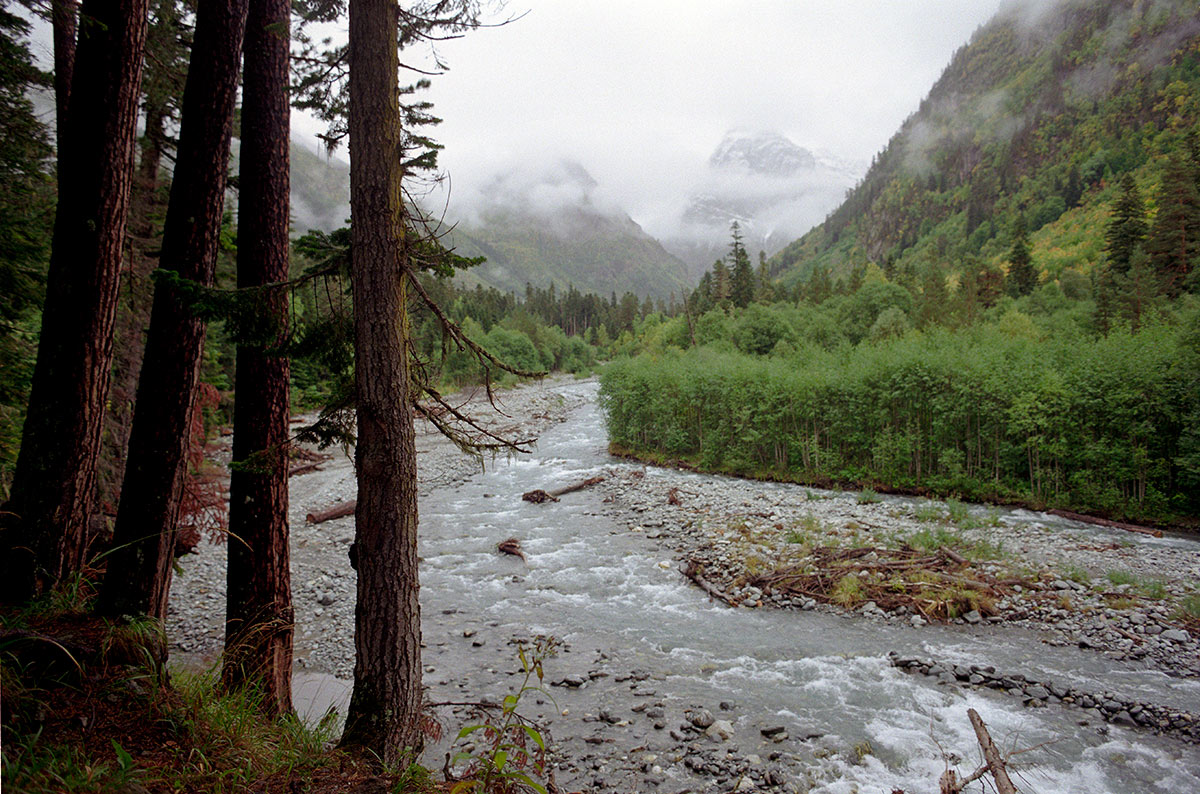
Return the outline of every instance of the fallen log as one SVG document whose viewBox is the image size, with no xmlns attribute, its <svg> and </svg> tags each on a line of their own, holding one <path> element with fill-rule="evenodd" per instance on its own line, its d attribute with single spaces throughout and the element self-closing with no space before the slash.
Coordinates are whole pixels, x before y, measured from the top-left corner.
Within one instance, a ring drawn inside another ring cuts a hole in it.
<svg viewBox="0 0 1200 794">
<path fill-rule="evenodd" d="M 968 716 L 974 729 L 979 744 L 990 772 L 995 782 L 998 794 L 1017 794 L 1017 790 L 1008 775 L 1004 761 L 994 744 L 979 714 L 973 709 L 968 709 Z"/>
<path fill-rule="evenodd" d="M 311 512 L 306 515 L 306 522 L 316 524 L 354 514 L 356 507 L 356 500 L 350 500 L 332 506 L 323 510 Z"/>
<path fill-rule="evenodd" d="M 1052 509 L 1047 511 L 1050 514 L 1071 520 L 1110 528 L 1114 528 L 1155 537 L 1163 537 L 1163 532 L 1159 530 L 1087 515 L 1059 509 Z"/>
<path fill-rule="evenodd" d="M 686 565 L 680 568 L 680 572 L 699 587 L 711 597 L 724 602 L 732 606 L 737 606 L 725 592 L 702 577 L 703 567 L 694 560 L 689 560 Z"/>
<path fill-rule="evenodd" d="M 321 466 L 319 462 L 311 462 L 291 467 L 289 470 L 288 475 L 290 477 L 322 470 Z"/>
<path fill-rule="evenodd" d="M 549 492 L 539 489 L 527 492 L 522 495 L 522 500 L 534 503 L 542 503 L 552 501 L 558 501 L 558 497 L 598 484 L 604 480 L 604 476 L 595 476 L 569 486 Z"/>
<path fill-rule="evenodd" d="M 497 546 L 498 551 L 502 553 L 518 557 L 523 561 L 526 561 L 526 557 L 520 547 L 520 543 L 518 539 L 514 537 L 500 542 Z"/>
<path fill-rule="evenodd" d="M 939 547 L 939 551 L 952 561 L 960 565 L 969 565 L 969 560 L 968 559 L 947 547 L 943 545 Z"/>
</svg>

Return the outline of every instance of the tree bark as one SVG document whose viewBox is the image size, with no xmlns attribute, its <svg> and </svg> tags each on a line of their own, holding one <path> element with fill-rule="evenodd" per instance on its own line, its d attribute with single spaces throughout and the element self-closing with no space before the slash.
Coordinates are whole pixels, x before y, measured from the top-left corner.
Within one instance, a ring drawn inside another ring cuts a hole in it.
<svg viewBox="0 0 1200 794">
<path fill-rule="evenodd" d="M 76 53 L 76 40 L 78 25 L 78 0 L 51 0 L 51 13 L 54 59 L 54 78 L 56 109 L 56 129 L 62 131 L 67 124 L 70 96 Z"/>
<path fill-rule="evenodd" d="M 421 701 L 420 618 L 417 554 L 417 499 L 415 439 L 410 402 L 407 348 L 409 332 L 406 304 L 406 282 L 409 260 L 401 206 L 401 133 L 398 94 L 398 8 L 395 0 L 351 0 L 349 37 L 350 79 L 349 118 L 351 169 L 352 252 L 358 438 L 356 456 L 358 483 L 356 542 L 358 562 L 354 686 L 341 745 L 374 754 L 385 765 L 394 764 L 423 745 L 419 722 Z"/>
<path fill-rule="evenodd" d="M 94 501 L 95 470 L 109 382 L 114 317 L 133 167 L 135 130 L 147 19 L 147 0 L 85 0 L 72 80 L 69 123 L 59 127 L 59 191 L 40 340 L 26 420 L 1 544 L 0 588 L 5 601 L 24 602 L 81 570 L 86 553 L 86 532 Z"/>
<path fill-rule="evenodd" d="M 145 350 L 145 336 L 150 323 L 153 291 L 150 275 L 158 264 L 158 256 L 149 252 L 161 247 L 161 229 L 156 229 L 154 218 L 163 208 L 159 195 L 159 172 L 165 149 L 166 109 L 147 98 L 144 103 L 145 130 L 133 187 L 129 212 L 127 259 L 122 273 L 115 324 L 113 363 L 107 411 L 98 462 L 97 487 L 101 511 L 115 512 L 119 499 L 128 449 L 138 381 Z"/>
<path fill-rule="evenodd" d="M 155 289 L 114 536 L 114 543 L 99 606 L 102 615 L 137 614 L 165 620 L 182 483 L 186 475 L 191 416 L 200 367 L 206 326 L 175 287 L 162 283 Z M 184 93 L 181 135 L 165 222 L 160 267 L 197 283 L 212 285 L 218 253 L 232 126 L 247 6 L 247 0 L 207 0 L 198 7 L 193 52 Z"/>
<path fill-rule="evenodd" d="M 268 349 L 287 333 L 287 296 L 278 290 L 263 293 L 260 308 L 276 325 L 277 339 L 239 343 L 236 360 L 233 459 L 235 463 L 230 485 L 230 534 L 238 539 L 229 544 L 224 680 L 227 686 L 255 685 L 261 690 L 263 709 L 272 716 L 291 711 L 293 610 L 291 598 L 288 511 L 289 361 Z M 251 0 L 246 35 L 240 151 L 238 288 L 247 288 L 287 281 L 289 265 L 289 37 L 290 3 L 286 0 Z"/>
</svg>

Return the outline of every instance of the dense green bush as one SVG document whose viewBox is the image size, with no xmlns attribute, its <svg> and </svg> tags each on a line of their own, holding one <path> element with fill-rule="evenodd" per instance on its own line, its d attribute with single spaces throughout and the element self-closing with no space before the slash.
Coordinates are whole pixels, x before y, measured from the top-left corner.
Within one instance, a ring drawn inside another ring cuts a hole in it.
<svg viewBox="0 0 1200 794">
<path fill-rule="evenodd" d="M 1195 386 L 1200 354 L 1197 311 L 1175 326 L 1160 321 L 1136 334 L 1121 330 L 1099 339 L 1043 336 L 1030 318 L 1011 307 L 995 321 L 958 332 L 940 328 L 831 351 L 804 344 L 789 356 L 758 357 L 706 348 L 643 355 L 614 362 L 602 374 L 601 395 L 613 448 L 687 461 L 715 470 L 812 482 L 837 481 L 876 482 L 891 488 L 932 490 L 977 499 L 1016 500 L 1147 518 L 1200 511 L 1200 394 Z"/>
</svg>

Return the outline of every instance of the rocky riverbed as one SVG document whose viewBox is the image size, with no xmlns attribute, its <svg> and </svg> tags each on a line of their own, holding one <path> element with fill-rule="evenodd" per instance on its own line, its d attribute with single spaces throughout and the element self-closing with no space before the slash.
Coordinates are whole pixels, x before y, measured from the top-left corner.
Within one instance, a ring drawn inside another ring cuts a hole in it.
<svg viewBox="0 0 1200 794">
<path fill-rule="evenodd" d="M 558 783 L 571 789 L 678 792 L 765 789 L 841 792 L 930 788 L 948 761 L 938 742 L 963 754 L 975 750 L 965 706 L 977 707 L 997 732 L 1020 733 L 1025 744 L 1050 743 L 1040 755 L 1048 790 L 1113 792 L 1139 789 L 1149 766 L 1173 765 L 1144 790 L 1184 791 L 1200 780 L 1200 764 L 1190 744 L 1200 706 L 1196 642 L 1176 613 L 1195 581 L 1200 558 L 1193 544 L 1121 536 L 1044 516 L 955 505 L 822 492 L 615 462 L 603 454 L 603 435 L 589 402 L 595 388 L 560 378 L 503 392 L 499 413 L 474 400 L 491 429 L 522 436 L 562 426 L 536 455 L 490 466 L 488 475 L 428 427 L 419 431 L 425 684 L 434 703 L 499 702 L 522 682 L 516 648 L 550 632 L 566 640 L 558 656 L 547 661 L 547 692 L 528 694 L 521 708 L 555 739 Z M 1021 579 L 972 616 L 969 610 L 944 623 L 866 602 L 847 608 L 753 586 L 747 581 L 820 546 L 896 548 L 918 533 L 968 554 L 972 570 L 996 579 Z M 304 514 L 354 497 L 353 462 L 342 454 L 290 484 L 298 698 L 318 706 L 344 704 L 353 664 L 354 574 L 347 561 L 353 517 L 307 525 Z M 225 584 L 224 546 L 205 544 L 184 559 L 173 589 L 169 630 L 178 656 L 213 659 L 220 650 Z M 603 483 L 544 506 L 520 502 L 521 491 L 565 486 L 597 475 Z M 738 608 L 706 599 L 677 569 L 687 559 L 703 564 L 705 579 Z M 450 735 L 474 718 L 470 705 L 439 708 Z M 516 534 L 528 560 L 497 554 L 496 543 Z M 1087 667 L 1066 680 L 1038 674 L 1042 660 L 1058 671 Z M 426 756 L 426 763 L 440 767 L 445 743 Z M 572 437 L 581 414 L 590 426 Z"/>
<path fill-rule="evenodd" d="M 732 603 L 744 607 L 821 608 L 854 613 L 866 619 L 898 621 L 921 627 L 930 619 L 907 606 L 888 611 L 862 595 L 840 607 L 808 596 L 774 592 L 748 583 L 782 566 L 802 567 L 813 550 L 913 547 L 958 549 L 967 560 L 963 567 L 981 574 L 981 581 L 1009 583 L 991 588 L 985 609 L 941 616 L 983 632 L 991 624 L 1024 625 L 1046 632 L 1047 644 L 1072 644 L 1122 659 L 1143 661 L 1175 676 L 1200 677 L 1200 637 L 1193 633 L 1199 622 L 1185 607 L 1200 598 L 1200 545 L 1183 538 L 1156 538 L 1066 521 L 1050 515 L 916 499 L 811 490 L 731 478 L 698 477 L 686 472 L 656 469 L 652 478 L 639 469 L 612 467 L 604 483 L 611 516 L 634 532 L 643 532 L 674 550 L 678 558 L 698 562 L 713 585 Z"/>
</svg>

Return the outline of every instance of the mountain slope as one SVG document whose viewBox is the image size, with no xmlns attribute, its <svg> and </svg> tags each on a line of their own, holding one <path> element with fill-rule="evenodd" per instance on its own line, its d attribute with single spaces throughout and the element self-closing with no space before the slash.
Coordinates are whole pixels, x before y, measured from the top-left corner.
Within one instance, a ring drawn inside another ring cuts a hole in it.
<svg viewBox="0 0 1200 794">
<path fill-rule="evenodd" d="M 698 185 L 689 194 L 677 229 L 663 244 L 687 263 L 696 276 L 728 251 L 731 222 L 738 221 L 750 252 L 776 253 L 788 240 L 810 228 L 843 197 L 863 169 L 809 151 L 777 132 L 732 130 L 726 134 L 711 155 Z"/>
<path fill-rule="evenodd" d="M 637 225 L 620 207 L 602 205 L 594 196 L 595 180 L 576 162 L 550 163 L 536 173 L 509 174 L 497 179 L 482 192 L 474 212 L 462 212 L 467 217 L 455 223 L 452 214 L 446 224 L 452 228 L 444 242 L 466 257 L 485 256 L 488 262 L 462 273 L 458 280 L 468 285 L 479 283 L 507 291 L 523 292 L 527 282 L 544 288 L 552 284 L 602 294 L 633 292 L 640 297 L 667 298 L 690 285 L 685 265 Z M 349 167 L 342 162 L 315 154 L 293 142 L 291 194 L 293 225 L 297 234 L 311 228 L 327 231 L 346 225 L 349 214 Z"/>
<path fill-rule="evenodd" d="M 1151 204 L 1165 158 L 1187 145 L 1187 132 L 1200 123 L 1200 10 L 1193 0 L 1115 1 L 1068 0 L 1054 4 L 1014 4 L 1006 7 L 958 51 L 917 112 L 905 122 L 849 197 L 820 225 L 782 250 L 770 262 L 771 272 L 789 284 L 806 278 L 818 267 L 838 274 L 873 261 L 889 272 L 903 268 L 953 270 L 968 257 L 1002 265 L 1018 215 L 1029 225 L 1035 267 L 1053 279 L 1069 269 L 1086 274 L 1102 252 L 1104 227 L 1117 180 L 1132 172 Z"/>
</svg>

